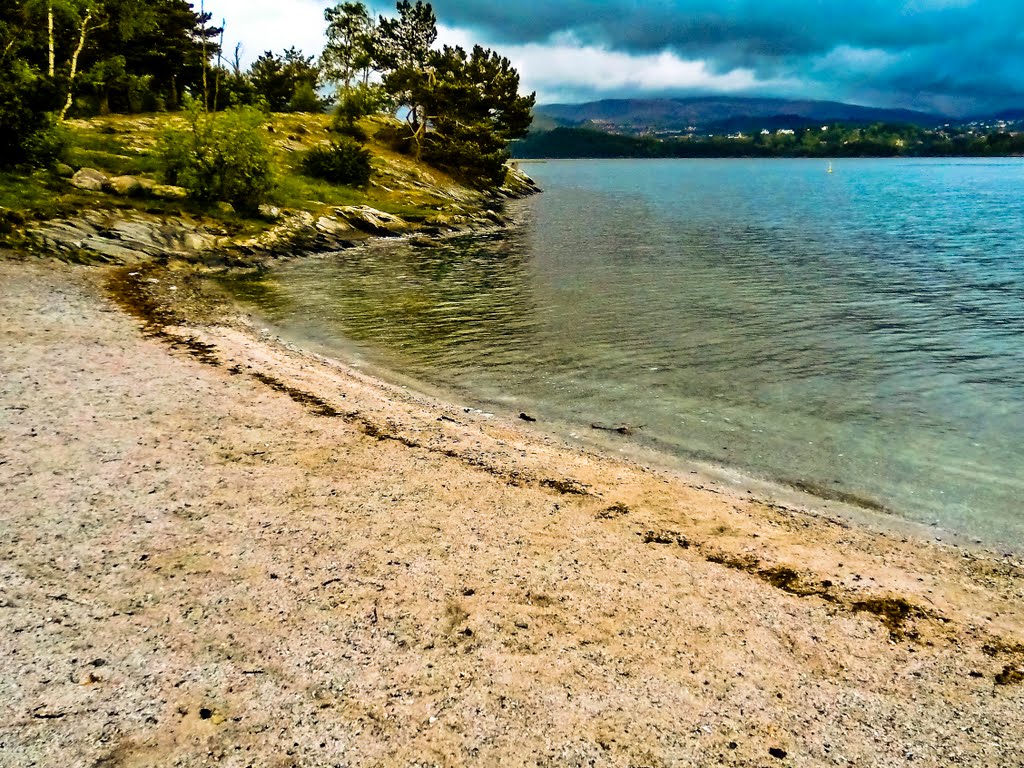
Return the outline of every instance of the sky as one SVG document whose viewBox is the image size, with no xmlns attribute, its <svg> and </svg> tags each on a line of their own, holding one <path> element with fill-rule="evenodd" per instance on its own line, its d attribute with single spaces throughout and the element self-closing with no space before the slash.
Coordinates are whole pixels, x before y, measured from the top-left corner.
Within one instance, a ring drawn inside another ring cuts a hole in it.
<svg viewBox="0 0 1024 768">
<path fill-rule="evenodd" d="M 685 96 L 718 94 L 835 100 L 872 106 L 909 108 L 960 116 L 1024 106 L 1024 0 L 646 0 L 439 0 L 432 4 L 439 20 L 439 43 L 469 45 L 480 43 L 508 57 L 519 70 L 525 91 L 536 91 L 539 103 L 590 101 L 603 98 Z M 226 20 L 226 49 L 241 41 L 244 64 L 268 49 L 280 51 L 294 45 L 310 55 L 323 47 L 325 0 L 205 0 L 215 22 Z M 393 5 L 367 3 L 375 12 L 393 14 Z"/>
</svg>

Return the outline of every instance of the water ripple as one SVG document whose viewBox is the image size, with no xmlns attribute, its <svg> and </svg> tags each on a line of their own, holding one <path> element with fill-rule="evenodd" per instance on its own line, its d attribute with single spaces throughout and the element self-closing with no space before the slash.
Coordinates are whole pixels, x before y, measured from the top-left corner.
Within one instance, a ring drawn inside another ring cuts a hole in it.
<svg viewBox="0 0 1024 768">
<path fill-rule="evenodd" d="M 754 472 L 876 500 L 902 514 L 1006 542 L 1024 539 L 1024 245 L 1024 219 L 1018 211 L 1024 161 L 842 161 L 831 177 L 814 161 L 558 162 L 532 168 L 547 193 L 523 205 L 521 226 L 501 240 L 455 242 L 436 249 L 393 248 L 346 252 L 333 261 L 298 262 L 230 287 L 296 340 L 359 353 L 437 383 L 573 424 L 616 420 L 648 425 L 638 439 L 662 449 L 738 465 Z"/>
</svg>

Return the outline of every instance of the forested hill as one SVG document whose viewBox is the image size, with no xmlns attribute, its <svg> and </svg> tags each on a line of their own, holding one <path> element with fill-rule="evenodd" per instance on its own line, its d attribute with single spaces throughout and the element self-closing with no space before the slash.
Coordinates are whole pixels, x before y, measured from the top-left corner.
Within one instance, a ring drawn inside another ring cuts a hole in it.
<svg viewBox="0 0 1024 768">
<path fill-rule="evenodd" d="M 623 132 L 672 131 L 711 133 L 725 129 L 749 130 L 773 127 L 767 123 L 779 123 L 778 128 L 794 128 L 840 123 L 850 124 L 899 123 L 933 128 L 950 121 L 944 116 L 900 109 L 883 109 L 826 101 L 730 97 L 723 96 L 663 99 L 617 99 L 578 104 L 554 104 L 537 106 L 535 113 L 565 127 L 578 127 L 588 123 L 603 126 L 614 126 Z"/>
<path fill-rule="evenodd" d="M 994 130 L 981 132 L 966 128 L 958 129 L 926 130 L 915 126 L 878 124 L 866 127 L 833 126 L 747 135 L 690 136 L 666 138 L 628 136 L 581 128 L 558 128 L 552 131 L 532 133 L 511 146 L 515 158 L 689 158 L 712 157 L 860 157 L 937 156 L 1003 156 L 1024 155 L 1024 134 Z"/>
</svg>

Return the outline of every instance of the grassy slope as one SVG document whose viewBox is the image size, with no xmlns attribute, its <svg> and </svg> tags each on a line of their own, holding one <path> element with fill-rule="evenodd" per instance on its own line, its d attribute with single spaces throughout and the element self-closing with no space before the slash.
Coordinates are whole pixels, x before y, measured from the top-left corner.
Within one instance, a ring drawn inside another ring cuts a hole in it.
<svg viewBox="0 0 1024 768">
<path fill-rule="evenodd" d="M 333 138 L 329 115 L 283 114 L 271 116 L 267 134 L 275 154 L 278 186 L 269 202 L 285 208 L 311 211 L 315 214 L 337 206 L 363 204 L 416 221 L 465 205 L 471 207 L 481 198 L 441 172 L 418 163 L 376 142 L 372 137 L 387 121 L 383 118 L 368 118 L 362 125 L 371 137 L 367 145 L 373 156 L 374 175 L 369 188 L 363 189 L 335 185 L 301 175 L 297 168 L 305 152 L 317 144 Z M 219 212 L 195 203 L 126 198 L 78 190 L 51 171 L 31 173 L 0 173 L 0 207 L 37 219 L 46 219 L 74 213 L 90 207 L 137 209 L 168 214 L 183 212 L 219 220 L 239 233 L 256 232 L 268 226 L 264 222 Z M 115 116 L 68 122 L 73 144 L 66 159 L 73 168 L 92 167 L 111 175 L 131 175 L 159 179 L 159 163 L 154 151 L 158 136 L 168 125 L 184 122 L 179 115 L 160 114 L 137 116 Z"/>
</svg>

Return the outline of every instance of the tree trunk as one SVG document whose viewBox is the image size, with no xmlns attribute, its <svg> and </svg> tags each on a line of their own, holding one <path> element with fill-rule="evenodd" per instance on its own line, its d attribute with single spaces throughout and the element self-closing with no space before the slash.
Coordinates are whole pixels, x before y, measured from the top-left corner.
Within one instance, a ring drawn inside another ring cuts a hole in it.
<svg viewBox="0 0 1024 768">
<path fill-rule="evenodd" d="M 48 74 L 51 80 L 55 77 L 55 48 L 54 25 L 54 12 L 52 0 L 47 5 L 48 17 Z"/>
<path fill-rule="evenodd" d="M 73 99 L 75 79 L 77 75 L 78 61 L 86 42 L 88 29 L 88 25 L 93 15 L 89 11 L 83 19 L 80 32 L 80 36 L 77 48 L 74 52 L 71 60 L 70 77 L 66 102 L 59 115 L 59 121 L 64 121 L 68 112 L 73 104 Z"/>
<path fill-rule="evenodd" d="M 101 116 L 108 116 L 110 113 L 110 89 L 108 85 L 105 84 L 101 86 L 99 97 L 99 112 Z"/>
</svg>

